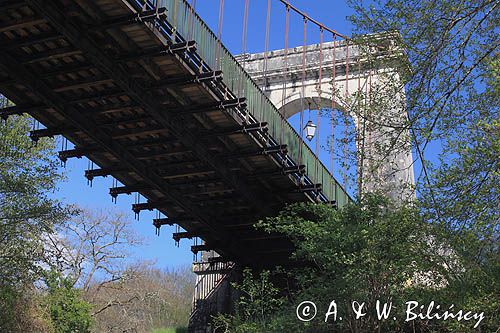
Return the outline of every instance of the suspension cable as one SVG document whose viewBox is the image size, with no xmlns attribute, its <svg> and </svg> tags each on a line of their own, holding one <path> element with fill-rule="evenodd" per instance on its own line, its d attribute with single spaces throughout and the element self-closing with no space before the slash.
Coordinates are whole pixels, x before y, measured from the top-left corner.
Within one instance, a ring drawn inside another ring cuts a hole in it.
<svg viewBox="0 0 500 333">
<path fill-rule="evenodd" d="M 361 117 L 361 113 L 362 108 L 361 103 L 361 70 L 360 53 L 360 49 L 358 45 L 358 52 L 356 60 L 357 64 L 357 102 L 358 116 L 357 118 L 358 124 L 355 124 L 356 132 L 355 130 L 356 136 L 356 142 L 357 148 L 358 153 L 356 154 L 357 166 L 357 172 L 358 196 L 361 197 L 361 193 L 362 181 L 361 177 L 362 175 L 362 163 L 364 151 L 363 152 L 364 146 L 364 142 L 362 143 L 363 138 L 359 128 L 361 125 L 364 129 L 365 116 Z M 363 118 L 363 125 L 360 123 Z"/>
<path fill-rule="evenodd" d="M 217 37 L 218 43 L 216 51 L 216 64 L 215 68 L 219 70 L 221 70 L 221 59 L 220 59 L 222 44 L 221 38 L 222 38 L 223 19 L 224 13 L 224 0 L 220 0 L 219 5 L 218 26 L 218 30 Z"/>
<path fill-rule="evenodd" d="M 284 60 L 286 72 L 283 74 L 283 78 L 282 101 L 282 113 L 281 122 L 282 130 L 280 131 L 281 135 L 281 142 L 284 142 L 284 133 L 283 128 L 286 124 L 285 123 L 286 110 L 285 109 L 286 98 L 287 80 L 286 76 L 287 76 L 289 70 L 288 63 L 288 56 L 289 34 L 290 12 L 290 8 L 288 5 L 286 8 L 286 14 L 285 33 Z"/>
<path fill-rule="evenodd" d="M 337 43 L 336 39 L 337 35 L 333 33 L 333 45 L 332 66 L 333 64 L 332 71 L 332 96 L 331 119 L 331 129 L 332 135 L 330 157 L 331 174 L 334 175 L 334 164 L 335 142 L 335 131 L 334 133 L 335 125 L 335 110 L 336 106 L 335 95 L 336 91 L 335 87 L 336 73 L 336 43 Z"/>
<path fill-rule="evenodd" d="M 242 38 L 242 47 L 243 65 L 243 69 L 245 66 L 247 55 L 247 44 L 248 26 L 249 4 L 249 0 L 245 0 L 245 4 L 243 21 Z M 244 75 L 244 71 L 241 71 L 239 81 L 239 95 L 240 97 L 244 97 L 244 90 L 243 83 Z M 248 113 L 247 111 L 245 115 L 246 121 L 248 121 Z"/>
<path fill-rule="evenodd" d="M 326 31 L 331 32 L 331 33 L 340 37 L 346 40 L 351 38 L 348 37 L 348 36 L 341 34 L 334 30 L 327 27 L 321 23 L 307 15 L 306 13 L 300 10 L 289 3 L 289 0 L 279 0 L 280 2 L 284 4 L 290 9 L 291 9 L 306 19 L 319 27 L 321 27 Z"/>
<path fill-rule="evenodd" d="M 271 7 L 271 0 L 268 0 L 267 9 L 266 21 L 265 42 L 264 59 L 264 63 L 263 67 L 264 72 L 263 77 L 264 75 L 264 82 L 263 91 L 265 92 L 267 89 L 268 83 L 267 72 L 268 68 L 269 46 L 270 33 Z M 266 98 L 265 94 L 261 94 L 261 105 L 264 105 L 264 101 L 267 97 Z M 276 133 L 276 126 L 277 126 L 276 122 L 273 122 L 273 124 L 272 133 Z M 281 128 L 281 131 L 283 131 L 283 128 Z"/>
<path fill-rule="evenodd" d="M 305 90 L 306 68 L 306 59 L 307 37 L 307 19 L 304 15 L 303 22 L 303 39 L 302 62 L 302 78 L 301 97 L 301 101 L 302 105 L 300 113 L 300 136 L 303 140 L 304 120 L 304 114 L 305 106 L 304 102 L 305 98 Z M 302 145 L 300 145 L 299 156 L 302 162 Z"/>
<path fill-rule="evenodd" d="M 319 103 L 317 113 L 317 122 L 316 139 L 315 154 L 319 159 L 319 146 L 320 132 L 321 112 L 322 90 L 322 82 L 323 74 L 322 76 L 323 64 L 323 29 L 324 28 L 320 27 L 320 41 L 319 64 L 320 62 L 319 69 L 319 89 L 318 87 Z"/>
<path fill-rule="evenodd" d="M 271 12 L 271 0 L 268 0 L 267 8 L 266 23 L 265 42 L 264 63 L 264 82 L 265 88 L 267 85 L 267 77 L 268 61 L 269 41 L 270 30 Z"/>
<path fill-rule="evenodd" d="M 346 77 L 345 86 L 345 100 L 344 123 L 345 127 L 344 136 L 344 187 L 347 191 L 348 183 L 348 126 L 348 97 L 349 93 L 348 89 L 349 73 L 349 42 L 350 41 L 346 40 L 346 66 L 345 73 Z"/>
</svg>

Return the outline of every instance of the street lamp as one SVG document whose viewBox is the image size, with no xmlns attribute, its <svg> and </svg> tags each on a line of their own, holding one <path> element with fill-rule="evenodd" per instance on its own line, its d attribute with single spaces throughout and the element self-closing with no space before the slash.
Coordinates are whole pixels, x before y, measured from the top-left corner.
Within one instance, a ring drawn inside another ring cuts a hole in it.
<svg viewBox="0 0 500 333">
<path fill-rule="evenodd" d="M 304 128 L 306 134 L 306 138 L 310 141 L 312 140 L 315 134 L 317 126 L 310 120 L 309 120 Z"/>
</svg>

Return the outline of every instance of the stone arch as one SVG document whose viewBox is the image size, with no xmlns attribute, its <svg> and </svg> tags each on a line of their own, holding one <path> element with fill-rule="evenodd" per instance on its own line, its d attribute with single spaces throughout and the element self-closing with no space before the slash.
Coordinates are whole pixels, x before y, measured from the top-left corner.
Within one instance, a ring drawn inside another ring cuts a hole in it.
<svg viewBox="0 0 500 333">
<path fill-rule="evenodd" d="M 306 49 L 306 65 L 305 72 L 302 64 L 304 52 L 302 48 L 271 51 L 266 60 L 265 53 L 245 55 L 242 64 L 253 79 L 263 90 L 273 104 L 283 113 L 287 119 L 306 108 L 302 103 L 310 101 L 312 105 L 319 104 L 312 109 L 331 108 L 333 67 L 333 51 L 335 51 L 336 70 L 334 83 L 336 92 L 346 92 L 347 97 L 355 95 L 358 90 L 358 80 L 367 82 L 367 75 L 370 64 L 366 63 L 361 65 L 357 62 L 357 56 L 361 64 L 366 60 L 360 55 L 360 51 L 352 44 L 349 49 L 351 56 L 349 64 L 357 64 L 351 67 L 347 78 L 346 48 L 344 44 L 337 44 L 334 49 L 333 43 L 324 43 L 322 48 L 324 57 L 321 87 L 321 98 L 319 90 L 319 57 L 320 49 L 319 45 L 309 45 Z M 389 195 L 395 198 L 409 197 L 413 195 L 414 176 L 413 171 L 413 159 L 410 142 L 407 135 L 398 135 L 397 147 L 406 147 L 401 150 L 381 153 L 377 147 L 391 142 L 395 132 L 390 126 L 376 132 L 365 132 L 369 136 L 376 138 L 370 144 L 368 149 L 364 146 L 364 160 L 371 161 L 370 175 L 363 174 L 363 178 L 370 176 L 363 183 L 363 191 L 371 191 L 378 190 L 388 193 L 386 189 L 393 189 Z M 386 119 L 404 122 L 407 118 L 404 108 L 389 107 L 380 114 Z M 356 131 L 360 132 L 363 125 L 353 110 L 347 114 L 354 124 Z M 349 106 L 343 104 L 350 100 L 338 95 L 335 108 L 339 110 L 351 110 Z M 370 82 L 379 80 L 377 73 L 394 72 L 394 68 L 379 68 L 371 75 Z M 405 93 L 392 96 L 390 101 L 403 101 Z M 395 80 L 400 80 L 396 73 Z M 265 73 L 262 68 L 267 68 Z M 285 63 L 285 53 L 287 58 Z"/>
</svg>

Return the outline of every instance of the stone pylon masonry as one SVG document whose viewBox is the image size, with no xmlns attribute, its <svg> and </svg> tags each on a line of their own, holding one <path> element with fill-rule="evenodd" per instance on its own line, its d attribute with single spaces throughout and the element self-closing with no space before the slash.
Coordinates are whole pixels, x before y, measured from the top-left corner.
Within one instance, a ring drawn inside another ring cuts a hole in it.
<svg viewBox="0 0 500 333">
<path fill-rule="evenodd" d="M 303 69 L 303 47 L 290 48 L 285 56 L 285 50 L 276 50 L 266 53 L 247 54 L 236 57 L 253 79 L 286 118 L 290 117 L 311 105 L 313 109 L 331 108 L 334 96 L 336 109 L 346 112 L 352 119 L 358 135 L 356 140 L 358 167 L 362 181 L 361 192 L 382 191 L 394 199 L 400 200 L 414 197 L 414 179 L 412 150 L 409 132 L 407 128 L 408 118 L 406 110 L 404 88 L 398 69 L 402 64 L 402 51 L 396 47 L 395 39 L 388 38 L 385 49 L 349 45 L 349 58 L 345 42 L 325 42 L 320 52 L 320 44 L 306 46 L 305 76 Z M 320 53 L 322 58 L 322 77 L 320 90 Z M 333 75 L 334 52 L 335 56 L 335 79 Z M 323 127 L 330 131 L 328 123 Z M 345 70 L 349 63 L 348 74 Z M 362 108 L 366 105 L 371 108 Z"/>
</svg>

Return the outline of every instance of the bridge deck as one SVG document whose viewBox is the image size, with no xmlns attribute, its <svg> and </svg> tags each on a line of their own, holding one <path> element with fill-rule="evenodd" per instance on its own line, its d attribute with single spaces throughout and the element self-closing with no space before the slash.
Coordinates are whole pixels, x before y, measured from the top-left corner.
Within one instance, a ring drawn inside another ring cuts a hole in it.
<svg viewBox="0 0 500 333">
<path fill-rule="evenodd" d="M 267 265 L 285 261 L 292 247 L 286 239 L 254 230 L 252 223 L 260 217 L 278 212 L 285 203 L 312 200 L 346 202 L 345 192 L 337 198 L 327 197 L 322 190 L 287 153 L 291 147 L 280 146 L 268 126 L 250 113 L 244 99 L 239 99 L 225 83 L 228 79 L 202 59 L 196 49 L 204 46 L 197 36 L 197 44 L 186 41 L 164 16 L 164 11 L 149 11 L 152 7 L 142 8 L 135 1 L 117 0 L 60 0 L 47 2 L 41 0 L 11 1 L 0 0 L 0 92 L 17 105 L 2 111 L 2 115 L 28 113 L 41 122 L 48 129 L 32 132 L 33 137 L 62 134 L 75 144 L 75 149 L 61 153 L 61 157 L 88 156 L 100 169 L 88 172 L 89 176 L 111 175 L 125 185 L 111 190 L 115 193 L 140 192 L 148 201 L 134 209 L 158 209 L 169 217 L 157 223 L 176 223 L 188 231 L 178 237 L 200 236 L 207 244 L 194 250 L 214 249 L 229 260 L 252 265 Z"/>
</svg>

